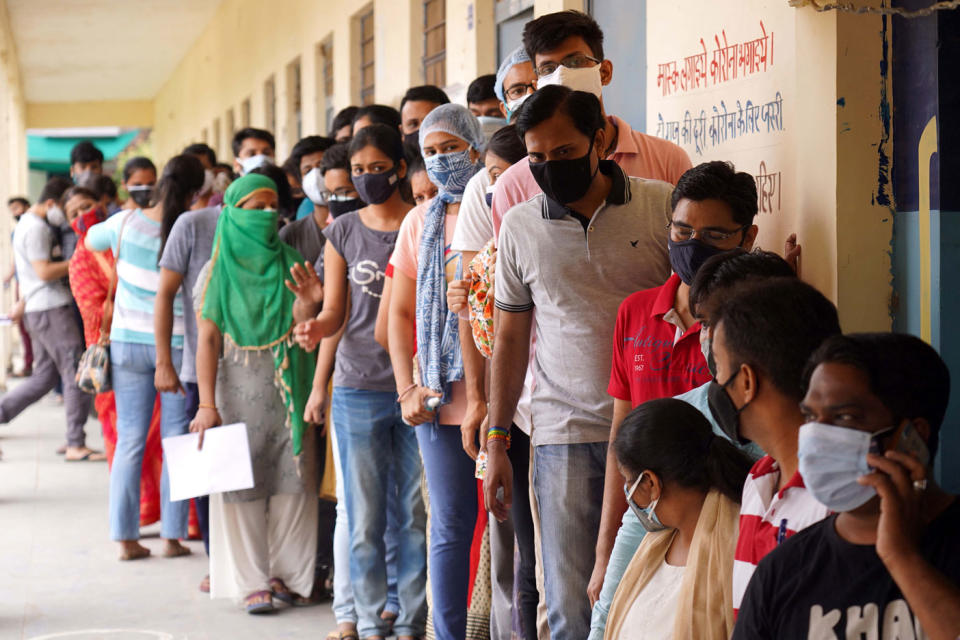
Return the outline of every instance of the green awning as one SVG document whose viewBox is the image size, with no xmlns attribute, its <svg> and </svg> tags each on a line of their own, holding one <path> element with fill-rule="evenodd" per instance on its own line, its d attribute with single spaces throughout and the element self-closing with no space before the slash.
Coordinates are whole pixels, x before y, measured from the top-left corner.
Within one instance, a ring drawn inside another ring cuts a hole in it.
<svg viewBox="0 0 960 640">
<path fill-rule="evenodd" d="M 27 135 L 27 150 L 30 169 L 38 170 L 53 173 L 69 173 L 69 158 L 72 147 L 81 140 L 88 139 L 92 141 L 95 146 L 103 152 L 106 161 L 112 160 L 131 143 L 138 134 L 140 130 L 133 129 L 114 137 L 96 138 L 72 137 L 50 137 L 38 135 Z"/>
</svg>

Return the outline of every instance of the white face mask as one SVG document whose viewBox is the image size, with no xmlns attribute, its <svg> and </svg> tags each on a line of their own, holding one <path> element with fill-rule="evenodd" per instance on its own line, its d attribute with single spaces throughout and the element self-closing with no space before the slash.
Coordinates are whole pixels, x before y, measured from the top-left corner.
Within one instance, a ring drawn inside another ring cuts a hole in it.
<svg viewBox="0 0 960 640">
<path fill-rule="evenodd" d="M 528 93 L 517 99 L 506 103 L 506 106 L 508 114 L 508 121 L 511 121 L 516 112 L 519 108 L 533 93 Z"/>
<path fill-rule="evenodd" d="M 257 155 L 246 158 L 238 159 L 241 166 L 240 171 L 241 175 L 246 175 L 255 169 L 265 165 L 270 165 L 274 164 L 273 158 L 263 154 L 259 154 Z"/>
<path fill-rule="evenodd" d="M 539 78 L 537 82 L 538 89 L 549 85 L 560 85 L 575 91 L 582 91 L 594 94 L 599 100 L 602 90 L 602 83 L 599 63 L 591 67 L 584 67 L 574 69 L 559 65 L 553 73 Z"/>
<path fill-rule="evenodd" d="M 326 193 L 324 189 L 323 177 L 319 167 L 315 167 L 303 176 L 302 185 L 304 193 L 314 205 L 327 206 Z"/>
<path fill-rule="evenodd" d="M 47 209 L 46 216 L 46 220 L 51 226 L 58 227 L 65 226 L 67 221 L 63 210 L 57 205 L 53 205 Z"/>
<path fill-rule="evenodd" d="M 212 169 L 204 169 L 204 181 L 197 195 L 205 195 L 211 193 L 213 189 L 215 176 Z"/>
</svg>

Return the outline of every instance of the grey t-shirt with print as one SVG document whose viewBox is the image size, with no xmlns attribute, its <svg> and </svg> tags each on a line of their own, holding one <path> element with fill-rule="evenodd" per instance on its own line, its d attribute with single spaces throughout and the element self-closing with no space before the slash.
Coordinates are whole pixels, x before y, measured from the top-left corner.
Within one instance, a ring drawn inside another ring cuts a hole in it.
<svg viewBox="0 0 960 640">
<path fill-rule="evenodd" d="M 180 376 L 181 382 L 196 383 L 197 320 L 193 302 L 193 291 L 202 268 L 210 260 L 217 222 L 220 214 L 220 207 L 216 206 L 184 213 L 175 222 L 168 237 L 159 263 L 159 267 L 179 273 L 183 276 L 182 284 L 185 340 Z"/>
<path fill-rule="evenodd" d="M 398 232 L 376 231 L 364 225 L 357 212 L 351 212 L 336 219 L 322 231 L 332 246 L 346 261 L 350 292 L 351 309 L 345 332 L 338 346 L 333 384 L 337 386 L 376 391 L 395 391 L 395 382 L 389 355 L 375 340 L 374 331 L 385 279 L 385 271 L 397 240 Z"/>
</svg>

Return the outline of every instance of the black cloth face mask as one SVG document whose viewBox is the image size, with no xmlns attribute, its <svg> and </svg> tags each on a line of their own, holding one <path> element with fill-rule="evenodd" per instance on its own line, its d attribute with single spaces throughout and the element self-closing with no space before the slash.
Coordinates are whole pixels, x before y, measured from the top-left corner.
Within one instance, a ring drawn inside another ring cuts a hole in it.
<svg viewBox="0 0 960 640">
<path fill-rule="evenodd" d="M 378 205 L 386 202 L 396 190 L 399 183 L 395 168 L 379 173 L 366 173 L 352 177 L 353 184 L 361 199 L 368 204 Z"/>
<path fill-rule="evenodd" d="M 715 379 L 709 383 L 708 392 L 708 404 L 711 412 L 718 425 L 723 432 L 732 442 L 742 445 L 748 444 L 750 440 L 743 438 L 740 432 L 740 416 L 750 403 L 750 401 L 738 409 L 726 389 L 734 380 L 740 372 L 739 368 L 725 383 L 721 384 Z"/>
<path fill-rule="evenodd" d="M 668 237 L 669 258 L 672 269 L 680 278 L 682 282 L 688 286 L 692 285 L 695 276 L 700 267 L 710 258 L 726 250 L 706 244 L 695 238 L 679 242 L 674 241 Z"/>
<path fill-rule="evenodd" d="M 351 198 L 343 200 L 337 200 L 332 196 L 328 199 L 327 206 L 330 214 L 335 218 L 347 213 L 357 210 L 365 206 L 364 201 L 359 198 Z"/>
<path fill-rule="evenodd" d="M 545 195 L 552 200 L 562 205 L 580 200 L 587 192 L 599 168 L 599 162 L 596 170 L 591 173 L 590 160 L 594 144 L 592 139 L 586 155 L 575 159 L 553 160 L 536 163 L 529 163 L 530 170 L 537 183 Z"/>
</svg>

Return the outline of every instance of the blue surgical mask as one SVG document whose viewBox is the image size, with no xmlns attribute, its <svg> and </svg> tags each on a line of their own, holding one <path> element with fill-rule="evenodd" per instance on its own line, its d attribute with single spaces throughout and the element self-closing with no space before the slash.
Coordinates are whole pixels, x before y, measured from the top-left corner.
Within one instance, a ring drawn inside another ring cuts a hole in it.
<svg viewBox="0 0 960 640">
<path fill-rule="evenodd" d="M 462 196 L 467 183 L 476 172 L 478 167 L 470 158 L 470 148 L 463 151 L 440 154 L 436 154 L 425 158 L 425 166 L 429 178 L 438 188 L 441 192 L 445 192 L 459 200 Z"/>
<path fill-rule="evenodd" d="M 856 481 L 862 476 L 871 473 L 872 469 L 866 461 L 874 439 L 893 430 L 887 429 L 873 433 L 821 423 L 809 422 L 800 427 L 798 439 L 799 470 L 805 486 L 816 500 L 834 512 L 850 511 L 864 504 L 876 495 L 874 487 L 861 485 Z"/>
<path fill-rule="evenodd" d="M 644 471 L 637 479 L 631 487 L 624 486 L 624 490 L 627 502 L 629 506 L 643 527 L 648 532 L 654 532 L 664 530 L 669 527 L 661 523 L 655 513 L 655 509 L 659 499 L 654 500 L 645 508 L 639 507 L 633 499 L 632 496 L 644 476 Z"/>
</svg>

